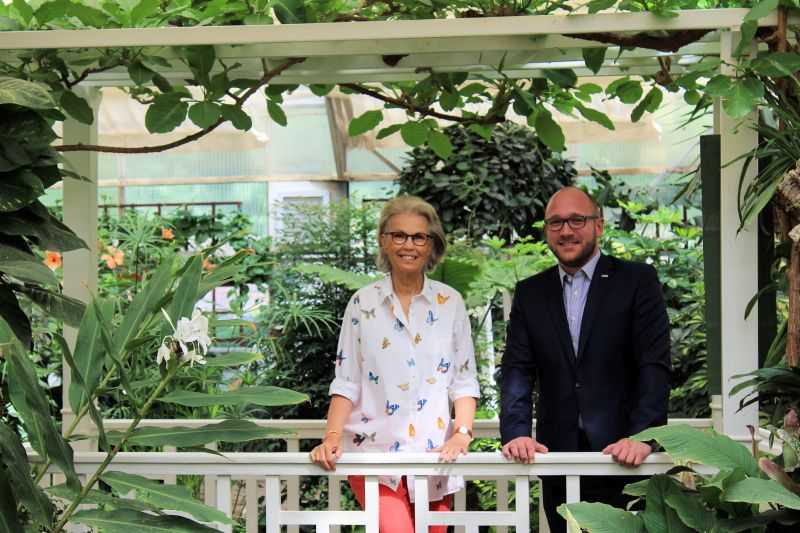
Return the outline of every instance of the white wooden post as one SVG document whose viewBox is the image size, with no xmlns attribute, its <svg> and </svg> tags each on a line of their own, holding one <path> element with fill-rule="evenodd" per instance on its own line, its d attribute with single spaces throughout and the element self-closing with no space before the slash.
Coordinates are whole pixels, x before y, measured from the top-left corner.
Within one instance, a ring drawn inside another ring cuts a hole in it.
<svg viewBox="0 0 800 533">
<path fill-rule="evenodd" d="M 246 518 L 246 533 L 258 533 L 258 514 L 259 510 L 258 499 L 258 478 L 248 477 L 246 480 L 246 502 L 245 506 Z"/>
<path fill-rule="evenodd" d="M 365 511 L 367 515 L 366 528 L 366 533 L 379 533 L 379 485 L 377 476 L 365 475 Z"/>
<path fill-rule="evenodd" d="M 501 478 L 497 480 L 497 503 L 496 505 L 497 511 L 508 511 L 509 495 L 509 480 L 506 478 Z M 497 526 L 496 529 L 497 533 L 507 533 L 507 526 Z M 528 498 L 528 494 L 524 494 L 524 501 L 527 502 Z M 517 505 L 520 505 L 520 500 L 517 500 Z M 517 494 L 517 498 L 521 497 Z"/>
<path fill-rule="evenodd" d="M 277 476 L 270 476 L 266 478 L 265 500 L 266 514 L 266 533 L 280 533 L 281 495 L 281 489 L 280 478 Z"/>
<path fill-rule="evenodd" d="M 329 488 L 328 492 L 329 502 L 328 506 L 329 510 L 334 511 L 341 510 L 341 483 L 343 478 L 340 476 L 336 476 L 330 475 L 328 479 Z M 340 525 L 334 525 L 330 527 L 330 531 L 325 533 L 340 533 L 341 529 Z"/>
<path fill-rule="evenodd" d="M 82 151 L 65 153 L 65 168 L 87 178 L 88 182 L 69 178 L 63 180 L 64 223 L 87 243 L 88 249 L 69 251 L 63 255 L 64 294 L 88 303 L 97 286 L 97 165 L 98 157 L 96 152 Z M 98 134 L 98 113 L 101 97 L 101 92 L 97 88 L 80 89 L 80 94 L 87 100 L 94 113 L 95 121 L 90 125 L 82 124 L 71 118 L 67 118 L 63 124 L 63 137 L 65 144 L 81 143 L 88 144 L 97 144 Z M 66 430 L 71 424 L 75 416 L 68 399 L 71 379 L 69 365 L 62 363 L 62 430 Z M 90 451 L 96 449 L 96 439 L 72 442 L 72 447 L 76 450 Z M 85 417 L 78 429 L 78 433 L 91 435 L 97 433 L 89 417 Z M 64 335 L 69 345 L 74 348 L 77 337 L 77 329 L 64 326 Z"/>
<path fill-rule="evenodd" d="M 576 503 L 580 501 L 580 476 L 574 475 L 567 475 L 566 478 L 566 503 Z"/>
<path fill-rule="evenodd" d="M 221 475 L 216 477 L 216 508 L 225 513 L 229 518 L 232 517 L 231 498 L 231 476 L 227 475 Z M 232 526 L 228 524 L 217 524 L 218 530 L 224 533 L 232 533 Z"/>
<path fill-rule="evenodd" d="M 415 500 L 414 508 L 415 518 L 415 533 L 428 533 L 430 512 L 429 507 L 429 502 L 428 483 L 427 476 L 416 475 L 414 478 Z"/>
<path fill-rule="evenodd" d="M 300 476 L 292 476 L 286 480 L 287 488 L 286 509 L 295 511 L 299 510 L 300 494 L 299 496 Z M 299 452 L 299 438 L 291 438 L 286 440 L 287 444 L 287 452 Z M 299 527 L 296 525 L 289 525 L 287 528 L 287 533 L 299 533 Z"/>
<path fill-rule="evenodd" d="M 720 197 L 721 259 L 721 349 L 722 431 L 733 439 L 743 442 L 751 440 L 747 425 L 758 426 L 757 403 L 738 411 L 739 403 L 745 392 L 732 396 L 728 393 L 734 384 L 731 379 L 733 375 L 749 372 L 758 368 L 758 329 L 756 308 L 752 312 L 746 321 L 743 313 L 749 301 L 757 291 L 757 226 L 755 221 L 739 231 L 738 198 L 739 182 L 743 161 L 730 162 L 757 146 L 757 133 L 751 128 L 758 115 L 754 112 L 743 121 L 735 120 L 729 117 L 717 107 L 717 120 L 721 151 L 721 193 Z M 741 36 L 740 32 L 736 29 L 721 32 L 720 55 L 723 62 L 722 73 L 730 75 L 734 72 L 733 66 L 728 66 L 736 63 L 733 53 Z M 745 178 L 748 182 L 754 178 L 757 165 L 751 164 Z"/>
<path fill-rule="evenodd" d="M 206 475 L 204 478 L 204 503 L 210 506 L 214 506 L 217 499 L 216 488 L 217 490 L 216 476 L 210 475 Z M 207 448 L 213 450 L 218 450 L 218 442 L 212 442 L 207 444 Z"/>
<path fill-rule="evenodd" d="M 530 529 L 529 491 L 529 478 L 526 476 L 516 476 L 515 481 L 516 504 L 515 515 L 516 522 L 515 526 L 516 532 L 522 532 Z"/>
</svg>

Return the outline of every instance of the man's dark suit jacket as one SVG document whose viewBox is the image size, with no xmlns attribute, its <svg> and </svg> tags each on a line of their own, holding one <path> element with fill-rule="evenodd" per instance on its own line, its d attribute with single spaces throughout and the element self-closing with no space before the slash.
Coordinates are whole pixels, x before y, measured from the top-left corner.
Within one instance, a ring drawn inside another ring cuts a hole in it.
<svg viewBox="0 0 800 533">
<path fill-rule="evenodd" d="M 579 414 L 592 450 L 601 450 L 609 444 L 652 426 L 666 424 L 670 379 L 670 352 L 669 323 L 662 291 L 655 269 L 649 265 L 601 256 L 595 269 L 582 319 L 578 355 L 574 353 L 564 309 L 562 287 L 558 269 L 554 267 L 518 283 L 514 296 L 501 375 L 501 436 L 503 444 L 519 436 L 531 436 L 533 386 L 538 382 L 537 439 L 552 451 L 578 451 Z"/>
</svg>

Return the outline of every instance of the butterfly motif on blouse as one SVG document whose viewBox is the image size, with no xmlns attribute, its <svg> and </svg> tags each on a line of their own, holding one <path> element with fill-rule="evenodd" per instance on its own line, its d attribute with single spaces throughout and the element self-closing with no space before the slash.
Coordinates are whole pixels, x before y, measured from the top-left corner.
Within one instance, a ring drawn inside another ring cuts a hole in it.
<svg viewBox="0 0 800 533">
<path fill-rule="evenodd" d="M 426 382 L 430 384 L 435 384 L 437 381 L 435 377 L 428 377 L 430 378 L 426 378 Z"/>
<path fill-rule="evenodd" d="M 441 293 L 437 293 L 437 303 L 441 305 L 445 304 L 450 298 L 450 296 L 447 296 Z"/>
<path fill-rule="evenodd" d="M 469 360 L 466 360 L 463 364 L 459 366 L 459 372 L 465 372 L 469 370 Z"/>
<path fill-rule="evenodd" d="M 379 376 L 374 374 L 372 371 L 369 371 L 368 377 L 369 381 L 371 381 L 378 385 L 379 382 Z"/>
<path fill-rule="evenodd" d="M 384 337 L 382 343 L 382 349 L 387 349 L 391 344 L 391 343 L 388 338 Z"/>
<path fill-rule="evenodd" d="M 423 409 L 427 402 L 427 399 L 419 399 L 417 402 L 417 410 L 420 411 Z"/>
<path fill-rule="evenodd" d="M 365 319 L 374 318 L 376 318 L 376 313 L 375 308 L 371 308 L 373 309 L 366 310 L 362 309 L 361 312 Z"/>
<path fill-rule="evenodd" d="M 444 361 L 446 360 L 442 357 L 438 365 L 436 370 L 439 372 L 443 373 L 443 374 L 448 372 L 451 364 L 449 361 Z"/>
<path fill-rule="evenodd" d="M 415 429 L 413 424 L 409 424 L 408 431 L 409 437 L 413 438 L 416 434 Z"/>
<path fill-rule="evenodd" d="M 422 340 L 422 338 L 420 334 L 419 333 L 415 335 L 414 342 L 415 344 L 419 344 Z"/>
<path fill-rule="evenodd" d="M 403 383 L 397 385 L 400 390 L 403 391 L 408 391 L 410 387 L 410 384 L 408 383 Z"/>
<path fill-rule="evenodd" d="M 442 418 L 441 417 L 437 417 L 437 428 L 441 430 L 442 430 L 445 428 L 445 424 Z"/>
<path fill-rule="evenodd" d="M 416 366 L 416 362 L 414 358 L 412 357 L 406 361 L 409 368 L 410 367 L 414 367 Z"/>
<path fill-rule="evenodd" d="M 437 447 L 436 444 L 433 443 L 432 439 L 428 438 L 427 441 L 426 450 L 430 451 Z"/>
<path fill-rule="evenodd" d="M 441 490 L 442 488 L 442 481 L 440 480 L 436 482 L 435 486 L 436 490 Z"/>
<path fill-rule="evenodd" d="M 434 325 L 435 322 L 439 320 L 434 314 L 432 310 L 429 310 L 427 316 L 426 320 L 426 324 L 430 325 Z"/>
<path fill-rule="evenodd" d="M 351 320 L 352 325 L 355 326 L 359 324 L 359 319 L 355 317 L 352 317 Z"/>
<path fill-rule="evenodd" d="M 399 441 L 396 441 L 390 446 L 389 451 L 392 452 L 398 452 L 400 448 L 400 444 Z"/>
<path fill-rule="evenodd" d="M 363 415 L 361 417 L 361 422 L 363 423 L 367 423 L 371 420 L 369 418 Z"/>
<path fill-rule="evenodd" d="M 390 416 L 394 414 L 399 408 L 399 404 L 394 403 L 390 403 L 387 399 L 385 409 L 386 414 Z"/>
<path fill-rule="evenodd" d="M 359 296 L 355 296 L 353 299 L 353 303 L 355 304 L 359 304 L 360 302 L 360 298 Z"/>
<path fill-rule="evenodd" d="M 404 327 L 404 325 L 399 319 L 395 319 L 394 328 L 394 330 L 399 332 L 403 331 Z"/>
<path fill-rule="evenodd" d="M 354 435 L 353 442 L 356 446 L 360 446 L 364 441 L 368 439 L 372 442 L 375 442 L 376 432 L 370 434 L 364 433 L 359 433 Z"/>
<path fill-rule="evenodd" d="M 344 351 L 340 350 L 336 357 L 336 362 L 338 366 L 341 366 L 344 359 L 345 360 L 347 358 L 343 353 L 343 352 Z"/>
</svg>

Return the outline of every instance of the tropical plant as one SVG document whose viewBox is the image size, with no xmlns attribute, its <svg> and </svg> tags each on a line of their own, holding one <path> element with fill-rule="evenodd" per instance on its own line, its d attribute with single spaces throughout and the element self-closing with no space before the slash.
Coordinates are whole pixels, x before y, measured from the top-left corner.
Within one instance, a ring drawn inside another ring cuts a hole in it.
<svg viewBox="0 0 800 533">
<path fill-rule="evenodd" d="M 531 129 L 510 122 L 496 125 L 489 135 L 456 124 L 443 130 L 453 147 L 453 153 L 444 159 L 430 147 L 416 147 L 411 152 L 399 175 L 400 192 L 416 195 L 426 199 L 437 209 L 447 233 L 454 236 L 465 236 L 479 240 L 487 234 L 508 240 L 514 235 L 527 236 L 533 232 L 533 223 L 543 218 L 546 202 L 552 194 L 563 186 L 571 184 L 576 173 L 573 162 L 550 150 Z"/>
<path fill-rule="evenodd" d="M 47 313 L 60 319 L 71 325 L 77 325 L 84 310 L 82 303 L 61 293 L 58 280 L 37 254 L 50 249 L 55 267 L 60 263 L 60 252 L 86 247 L 85 243 L 50 213 L 38 199 L 46 189 L 62 180 L 62 172 L 58 166 L 58 154 L 50 145 L 57 138 L 51 127 L 51 118 L 60 116 L 50 92 L 37 84 L 18 79 L 0 77 L 0 303 L 0 316 L 9 326 L 25 347 L 31 347 L 32 335 L 30 322 L 22 302 L 33 302 Z"/>
<path fill-rule="evenodd" d="M 57 419 L 51 416 L 28 351 L 5 321 L 0 319 L 0 353 L 6 364 L 5 386 L 31 445 L 38 455 L 32 473 L 19 434 L 0 422 L 0 484 L 3 524 L 8 531 L 22 531 L 28 519 L 39 528 L 57 533 L 70 524 L 78 523 L 102 528 L 112 521 L 123 527 L 181 528 L 194 531 L 214 531 L 189 519 L 159 514 L 164 509 L 184 512 L 201 522 L 232 523 L 224 514 L 193 499 L 184 487 L 166 487 L 140 476 L 109 471 L 109 466 L 117 453 L 128 446 L 158 446 L 197 447 L 213 441 L 241 442 L 272 437 L 281 432 L 235 418 L 199 428 L 138 428 L 157 402 L 190 406 L 275 406 L 307 402 L 308 396 L 273 386 L 244 386 L 228 391 L 189 391 L 174 387 L 175 378 L 194 365 L 238 366 L 255 356 L 238 354 L 211 357 L 207 350 L 212 341 L 208 319 L 193 309 L 200 297 L 215 287 L 230 281 L 239 271 L 244 254 L 239 253 L 204 275 L 200 254 L 177 263 L 173 255 L 163 261 L 123 313 L 116 309 L 112 300 L 97 298 L 88 306 L 80 324 L 76 346 L 71 350 L 62 336 L 55 334 L 73 379 L 69 391 L 69 402 L 76 416 L 61 433 Z M 84 483 L 76 475 L 70 442 L 82 420 L 88 416 L 96 428 L 100 448 L 107 456 Z M 104 393 L 120 388 L 132 406 L 133 419 L 125 431 L 107 433 L 95 403 Z M 130 371 L 143 359 L 159 369 L 159 377 L 153 385 L 135 381 Z M 66 483 L 44 492 L 37 484 L 51 465 L 63 473 Z M 69 502 L 63 512 L 58 512 L 49 498 L 56 497 Z M 112 488 L 113 495 L 94 488 L 101 480 Z M 137 502 L 120 497 L 135 490 Z M 98 506 L 92 510 L 77 510 L 87 504 Z"/>
<path fill-rule="evenodd" d="M 678 465 L 686 465 L 627 486 L 624 493 L 644 499 L 644 510 L 634 513 L 599 503 L 578 503 L 559 506 L 559 513 L 566 518 L 571 530 L 636 532 L 679 531 L 714 531 L 725 532 L 761 530 L 769 524 L 800 524 L 800 485 L 788 483 L 783 469 L 774 469 L 771 462 L 765 459 L 757 460 L 745 447 L 726 436 L 683 425 L 675 425 L 648 429 L 632 437 L 641 441 L 656 440 Z M 718 470 L 712 475 L 699 473 L 690 466 L 698 464 Z"/>
</svg>

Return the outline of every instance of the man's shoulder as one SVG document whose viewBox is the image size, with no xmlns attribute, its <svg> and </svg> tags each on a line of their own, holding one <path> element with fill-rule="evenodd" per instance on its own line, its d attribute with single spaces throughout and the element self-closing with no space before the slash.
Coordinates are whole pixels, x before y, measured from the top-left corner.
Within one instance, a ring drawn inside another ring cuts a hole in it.
<svg viewBox="0 0 800 533">
<path fill-rule="evenodd" d="M 608 262 L 609 268 L 621 273 L 631 276 L 638 276 L 655 272 L 655 268 L 649 263 L 645 262 L 628 260 L 608 255 L 603 256 Z"/>
<path fill-rule="evenodd" d="M 524 279 L 517 283 L 516 290 L 519 291 L 539 288 L 557 279 L 557 266 L 553 266 L 527 278 Z"/>
</svg>

